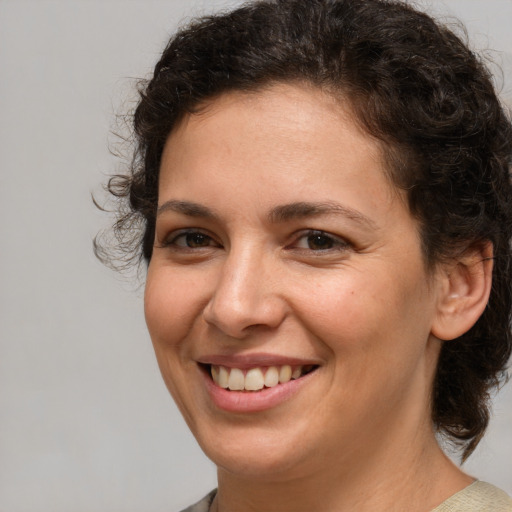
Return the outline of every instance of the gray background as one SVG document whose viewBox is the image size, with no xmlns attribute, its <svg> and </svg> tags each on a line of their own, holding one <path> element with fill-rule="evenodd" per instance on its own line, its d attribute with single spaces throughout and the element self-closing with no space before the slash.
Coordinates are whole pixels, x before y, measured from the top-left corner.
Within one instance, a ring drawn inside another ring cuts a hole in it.
<svg viewBox="0 0 512 512">
<path fill-rule="evenodd" d="M 89 194 L 101 192 L 99 185 L 120 163 L 108 153 L 108 145 L 116 142 L 109 132 L 115 125 L 114 112 L 130 109 L 134 78 L 146 76 L 179 19 L 237 3 L 224 1 L 132 0 L 0 0 L 0 216 L 1 236 L 0 303 L 0 512 L 78 512 L 177 511 L 215 486 L 215 470 L 195 444 L 162 384 L 142 316 L 142 288 L 102 267 L 91 254 L 91 239 L 107 220 L 93 208 Z M 428 10 L 443 15 L 454 13 L 466 21 L 477 48 L 494 48 L 493 57 L 505 68 L 504 98 L 512 99 L 512 0 L 449 0 L 428 2 Z M 489 433 L 467 466 L 467 470 L 512 492 L 512 383 L 495 399 L 494 416 Z"/>
</svg>

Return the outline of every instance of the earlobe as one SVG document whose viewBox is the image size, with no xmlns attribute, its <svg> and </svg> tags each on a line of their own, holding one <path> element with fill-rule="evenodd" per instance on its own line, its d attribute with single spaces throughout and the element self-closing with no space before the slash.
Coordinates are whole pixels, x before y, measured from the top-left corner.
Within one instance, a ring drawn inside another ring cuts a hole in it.
<svg viewBox="0 0 512 512">
<path fill-rule="evenodd" d="M 432 326 L 431 333 L 441 340 L 453 340 L 466 332 L 474 325 L 485 309 L 489 298 L 492 283 L 493 249 L 491 242 L 486 242 L 465 250 L 463 254 L 441 268 L 439 278 L 439 294 L 437 306 L 437 314 Z"/>
</svg>

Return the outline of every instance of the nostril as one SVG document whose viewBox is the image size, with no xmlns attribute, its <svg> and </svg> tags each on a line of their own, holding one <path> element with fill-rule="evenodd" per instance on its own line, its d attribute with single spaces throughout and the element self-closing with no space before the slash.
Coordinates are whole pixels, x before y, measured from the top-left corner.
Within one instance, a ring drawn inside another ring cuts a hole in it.
<svg viewBox="0 0 512 512">
<path fill-rule="evenodd" d="M 257 331 L 277 328 L 283 321 L 286 316 L 287 308 L 286 301 L 267 287 L 266 282 L 256 268 L 251 268 L 241 275 L 239 271 L 220 281 L 209 301 L 204 307 L 202 314 L 204 321 L 211 327 L 215 328 L 234 339 L 243 339 Z"/>
</svg>

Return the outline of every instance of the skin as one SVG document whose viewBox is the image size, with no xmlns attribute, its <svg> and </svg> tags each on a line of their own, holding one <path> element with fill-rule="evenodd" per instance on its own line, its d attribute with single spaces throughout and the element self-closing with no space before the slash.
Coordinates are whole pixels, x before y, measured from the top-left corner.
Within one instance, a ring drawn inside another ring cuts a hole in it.
<svg viewBox="0 0 512 512">
<path fill-rule="evenodd" d="M 295 511 L 390 510 L 428 511 L 473 481 L 450 462 L 438 447 L 431 425 L 429 397 L 441 342 L 435 334 L 446 320 L 440 312 L 448 294 L 455 295 L 442 270 L 426 271 L 416 221 L 411 217 L 403 196 L 389 183 L 378 143 L 359 129 L 348 107 L 318 90 L 295 85 L 276 85 L 252 94 L 230 93 L 219 97 L 199 113 L 186 116 L 168 138 L 162 158 L 155 246 L 148 272 L 145 296 L 146 319 L 164 380 L 200 446 L 219 468 L 219 491 L 214 507 L 220 511 Z M 212 355 L 250 358 L 262 353 L 306 360 L 318 366 L 295 394 L 275 407 L 249 413 L 222 410 L 211 400 L 199 362 Z M 338 206 L 336 210 L 312 214 L 288 206 L 288 215 L 268 217 L 282 205 L 311 202 Z M 321 230 L 321 239 L 309 239 L 310 230 Z M 202 233 L 200 238 L 182 233 Z"/>
</svg>

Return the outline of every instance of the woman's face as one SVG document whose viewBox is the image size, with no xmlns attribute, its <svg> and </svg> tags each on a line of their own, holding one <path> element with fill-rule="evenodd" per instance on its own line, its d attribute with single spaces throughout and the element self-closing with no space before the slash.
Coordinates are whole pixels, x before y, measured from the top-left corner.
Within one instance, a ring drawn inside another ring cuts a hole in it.
<svg viewBox="0 0 512 512">
<path fill-rule="evenodd" d="M 424 267 L 416 222 L 409 213 L 404 198 L 388 181 L 377 143 L 358 129 L 348 110 L 317 90 L 279 84 L 254 94 L 230 93 L 217 98 L 203 112 L 186 117 L 168 139 L 162 159 L 155 246 L 148 273 L 145 297 L 146 319 L 164 380 L 201 447 L 216 464 L 230 471 L 265 479 L 329 467 L 329 460 L 351 464 L 365 453 L 412 435 L 430 435 L 429 396 L 439 348 L 430 331 L 436 315 L 436 279 Z"/>
</svg>

